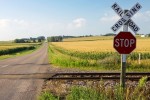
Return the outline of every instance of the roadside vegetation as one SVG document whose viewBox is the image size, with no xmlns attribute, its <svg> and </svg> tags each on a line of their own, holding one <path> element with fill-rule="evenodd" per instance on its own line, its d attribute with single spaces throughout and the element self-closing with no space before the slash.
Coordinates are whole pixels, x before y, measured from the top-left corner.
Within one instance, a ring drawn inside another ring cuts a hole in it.
<svg viewBox="0 0 150 100">
<path fill-rule="evenodd" d="M 112 37 L 106 37 L 106 39 L 103 35 L 103 38 L 101 37 L 93 37 L 90 39 L 90 37 L 84 38 L 82 38 L 83 40 L 81 41 L 81 38 L 78 38 L 73 39 L 73 41 L 69 40 L 69 42 L 50 42 L 49 45 L 49 54 L 50 62 L 55 65 L 57 66 L 73 68 L 77 68 L 85 70 L 92 70 L 115 71 L 119 71 L 120 69 L 120 54 L 117 53 L 112 46 L 113 44 L 113 42 Z M 150 38 L 144 38 L 146 39 L 140 38 L 138 38 L 137 41 L 137 47 L 135 51 L 127 56 L 127 71 L 150 71 L 150 49 L 150 45 L 148 45 L 148 42 L 150 42 Z M 63 41 L 67 41 L 69 39 L 67 39 Z M 140 55 L 140 59 L 139 61 L 139 57 Z M 95 38 L 95 42 L 94 39 L 94 38 Z"/>
<path fill-rule="evenodd" d="M 78 69 L 92 71 L 92 70 L 97 71 L 112 71 L 112 72 L 120 70 L 121 56 L 114 50 L 113 45 L 113 38 L 112 36 L 106 37 L 108 36 L 104 36 L 102 37 L 84 37 L 80 38 L 64 39 L 63 42 L 49 42 L 49 50 L 48 48 L 49 56 L 49 62 L 55 66 L 63 68 L 76 68 Z M 149 100 L 150 98 L 150 90 L 149 81 L 147 81 L 147 77 L 144 77 L 139 80 L 139 82 L 131 81 L 126 81 L 126 86 L 124 89 L 120 87 L 120 85 L 118 81 L 95 81 L 89 80 L 85 81 L 83 80 L 71 82 L 68 80 L 64 81 L 56 80 L 51 80 L 47 82 L 46 83 L 46 87 L 41 94 L 39 98 L 39 100 Z M 138 37 L 137 40 L 137 47 L 135 51 L 128 55 L 127 56 L 127 67 L 126 67 L 128 72 L 149 72 L 150 70 L 150 48 L 149 41 L 150 43 L 150 38 L 142 38 Z"/>
<path fill-rule="evenodd" d="M 4 42 L 0 42 L 0 60 L 8 58 L 17 56 L 27 54 L 32 52 L 36 49 L 42 44 L 40 43 L 21 43 L 17 44 L 19 43 Z"/>
<path fill-rule="evenodd" d="M 124 89 L 119 86 L 119 84 L 112 85 L 108 83 L 101 80 L 102 81 L 96 81 L 98 82 L 92 81 L 88 81 L 87 80 L 86 85 L 82 84 L 86 82 L 77 82 L 79 83 L 78 86 L 76 81 L 76 85 L 70 85 L 66 83 L 66 84 L 59 82 L 55 82 L 47 83 L 47 88 L 43 91 L 39 97 L 39 100 L 149 100 L 150 98 L 150 88 L 147 82 L 147 77 L 142 77 L 137 84 L 130 82 L 131 83 L 126 85 L 128 86 Z M 52 90 L 52 86 L 54 87 Z"/>
</svg>

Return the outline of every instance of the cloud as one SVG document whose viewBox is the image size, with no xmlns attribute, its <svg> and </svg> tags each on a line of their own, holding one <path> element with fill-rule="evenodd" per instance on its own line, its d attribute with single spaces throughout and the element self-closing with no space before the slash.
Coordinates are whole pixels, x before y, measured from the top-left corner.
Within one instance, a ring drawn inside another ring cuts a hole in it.
<svg viewBox="0 0 150 100">
<path fill-rule="evenodd" d="M 131 19 L 136 23 L 136 25 L 140 27 L 140 29 L 139 33 L 145 34 L 149 33 L 149 29 L 150 17 L 150 10 L 148 10 L 146 11 L 140 12 L 140 11 L 135 14 Z M 111 31 L 110 28 L 110 26 L 111 28 L 113 24 L 114 25 L 120 18 L 117 14 L 116 15 L 114 11 L 114 13 L 107 12 L 109 13 L 105 13 L 101 18 L 100 16 L 99 23 L 102 31 L 103 30 L 105 29 L 104 33 L 107 33 Z M 129 31 L 131 31 L 130 29 L 129 27 Z"/>
<path fill-rule="evenodd" d="M 144 22 L 142 21 L 146 22 L 150 22 L 150 10 L 143 12 L 139 12 L 133 16 L 133 19 L 137 21 L 141 21 Z"/>
<path fill-rule="evenodd" d="M 120 19 L 120 18 L 117 14 L 115 15 L 110 14 L 106 13 L 105 13 L 103 17 L 100 18 L 100 22 L 103 23 L 110 23 L 114 22 L 114 23 Z M 136 20 L 137 22 L 137 20 L 140 21 L 147 21 L 145 22 L 150 21 L 150 9 L 149 11 L 141 12 L 136 13 L 133 17 L 132 19 Z"/>
<path fill-rule="evenodd" d="M 113 22 L 119 20 L 119 16 L 115 15 L 113 16 L 105 16 L 100 18 L 100 22 Z"/>
<path fill-rule="evenodd" d="M 27 24 L 24 20 L 12 19 L 0 19 L 0 27 L 3 27 L 14 26 L 14 25 L 21 26 L 19 25 L 23 26 Z"/>
<path fill-rule="evenodd" d="M 6 27 L 10 22 L 10 20 L 8 19 L 0 19 L 0 27 Z"/>
<path fill-rule="evenodd" d="M 79 18 L 75 19 L 70 23 L 66 26 L 68 27 L 66 28 L 73 29 L 81 28 L 85 26 L 87 21 L 86 20 L 85 18 Z"/>
</svg>

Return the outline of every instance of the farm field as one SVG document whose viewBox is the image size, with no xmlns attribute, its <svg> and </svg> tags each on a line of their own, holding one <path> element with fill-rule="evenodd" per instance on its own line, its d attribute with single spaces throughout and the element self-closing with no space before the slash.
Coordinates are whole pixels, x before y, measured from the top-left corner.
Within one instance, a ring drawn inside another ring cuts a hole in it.
<svg viewBox="0 0 150 100">
<path fill-rule="evenodd" d="M 0 42 L 0 50 L 4 50 L 9 49 L 20 47 L 28 47 L 34 45 L 38 44 L 36 43 L 30 43 L 32 44 L 28 43 L 18 43 L 4 42 Z"/>
<path fill-rule="evenodd" d="M 38 43 L 19 43 L 5 42 L 0 42 L 0 60 L 12 57 L 21 55 L 26 54 L 31 52 L 35 49 L 39 47 L 40 44 Z"/>
<path fill-rule="evenodd" d="M 90 69 L 97 70 L 107 70 L 112 71 L 116 70 L 116 71 L 120 70 L 120 54 L 119 54 L 114 50 L 113 45 L 113 37 L 110 37 L 104 36 L 102 37 L 90 37 L 76 38 L 64 39 L 64 42 L 55 42 L 49 43 L 49 51 L 50 55 L 49 55 L 51 59 L 50 62 L 55 65 L 59 66 L 68 67 L 78 68 L 86 70 L 92 70 Z M 150 43 L 150 38 L 142 38 L 138 37 L 137 40 L 137 46 L 135 50 L 131 54 L 127 55 L 127 71 L 150 71 L 150 48 L 149 41 Z M 139 62 L 139 53 L 141 55 L 141 59 Z"/>
<path fill-rule="evenodd" d="M 54 42 L 51 44 L 55 44 L 53 45 L 58 46 L 65 49 L 70 50 L 76 51 L 87 52 L 95 51 L 96 52 L 116 52 L 114 48 L 113 47 L 113 37 L 107 36 L 109 37 L 105 36 L 99 37 L 101 36 L 97 37 L 92 37 L 76 38 L 64 39 L 64 42 Z M 150 44 L 150 38 L 137 38 L 137 46 L 135 50 L 133 51 L 136 52 L 150 52 L 150 47 L 149 42 Z"/>
</svg>

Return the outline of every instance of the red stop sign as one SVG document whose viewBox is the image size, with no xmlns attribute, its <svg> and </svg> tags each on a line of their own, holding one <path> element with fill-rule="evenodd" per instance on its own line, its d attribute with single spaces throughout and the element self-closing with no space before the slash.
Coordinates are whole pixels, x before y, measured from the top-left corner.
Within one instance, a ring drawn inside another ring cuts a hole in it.
<svg viewBox="0 0 150 100">
<path fill-rule="evenodd" d="M 130 54 L 136 47 L 136 38 L 131 34 L 133 33 L 127 32 L 121 32 L 115 36 L 114 39 L 113 47 L 121 54 Z"/>
</svg>

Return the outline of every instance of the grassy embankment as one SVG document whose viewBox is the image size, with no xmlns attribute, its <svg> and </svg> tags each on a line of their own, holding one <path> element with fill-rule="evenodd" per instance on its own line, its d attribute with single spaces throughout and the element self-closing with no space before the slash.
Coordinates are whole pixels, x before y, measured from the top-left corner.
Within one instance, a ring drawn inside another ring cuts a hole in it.
<svg viewBox="0 0 150 100">
<path fill-rule="evenodd" d="M 4 42 L 0 42 L 0 60 L 13 57 L 19 56 L 31 53 L 32 52 L 40 46 L 40 43 L 18 43 Z"/>
<path fill-rule="evenodd" d="M 95 70 L 112 71 L 116 71 L 120 70 L 120 55 L 114 50 L 113 45 L 113 37 L 88 37 L 86 38 L 79 38 L 65 39 L 64 42 L 55 42 L 49 43 L 49 50 L 50 62 L 55 65 L 63 67 L 69 67 L 78 68 L 86 70 Z M 150 43 L 150 38 L 139 38 L 138 36 L 137 41 L 137 47 L 135 51 L 127 56 L 127 71 L 150 71 L 150 48 L 149 41 Z M 139 52 L 141 56 L 141 59 L 139 63 L 139 60 Z"/>
</svg>

